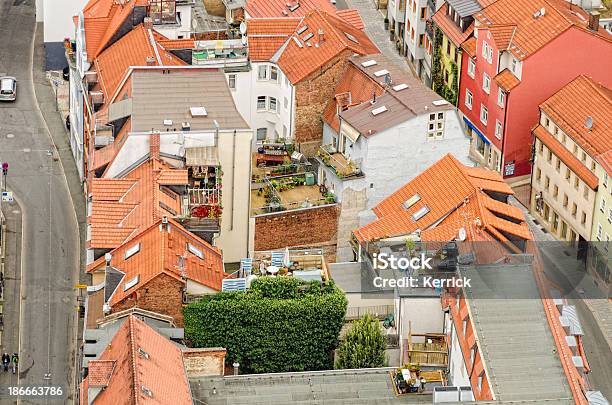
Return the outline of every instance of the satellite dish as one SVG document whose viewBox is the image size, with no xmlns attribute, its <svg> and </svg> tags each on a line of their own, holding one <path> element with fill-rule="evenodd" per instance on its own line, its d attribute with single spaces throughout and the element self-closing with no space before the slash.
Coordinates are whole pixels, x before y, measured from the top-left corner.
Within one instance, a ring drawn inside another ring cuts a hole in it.
<svg viewBox="0 0 612 405">
<path fill-rule="evenodd" d="M 465 240 L 467 236 L 465 228 L 463 228 L 463 227 L 459 229 L 459 233 L 458 238 L 459 236 L 459 241 L 465 241 Z"/>
<path fill-rule="evenodd" d="M 240 25 L 239 29 L 241 34 L 244 35 L 246 34 L 247 30 L 247 26 L 245 22 L 244 21 L 240 23 Z"/>
</svg>

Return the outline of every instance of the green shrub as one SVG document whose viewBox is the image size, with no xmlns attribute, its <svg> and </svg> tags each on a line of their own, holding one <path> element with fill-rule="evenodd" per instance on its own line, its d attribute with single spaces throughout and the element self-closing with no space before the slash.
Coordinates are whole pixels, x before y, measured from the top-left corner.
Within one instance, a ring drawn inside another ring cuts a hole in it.
<svg viewBox="0 0 612 405">
<path fill-rule="evenodd" d="M 332 353 L 338 344 L 338 336 L 343 323 L 347 304 L 346 296 L 332 283 L 307 282 L 291 277 L 265 277 L 254 280 L 249 290 L 245 292 L 223 292 L 189 305 L 184 309 L 185 337 L 196 347 L 223 347 L 227 349 L 227 363 L 239 361 L 242 373 L 260 373 L 333 369 Z"/>
<path fill-rule="evenodd" d="M 385 336 L 384 336 L 378 320 L 374 319 L 368 314 L 363 318 L 354 322 L 352 327 L 342 340 L 337 355 L 336 368 L 341 369 L 370 368 L 385 367 L 386 359 L 385 353 L 386 347 Z"/>
</svg>

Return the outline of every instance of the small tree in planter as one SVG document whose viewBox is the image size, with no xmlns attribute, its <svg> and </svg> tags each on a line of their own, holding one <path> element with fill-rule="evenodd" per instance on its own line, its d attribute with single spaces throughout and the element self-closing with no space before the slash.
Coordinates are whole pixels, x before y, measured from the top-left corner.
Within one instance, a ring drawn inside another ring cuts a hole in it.
<svg viewBox="0 0 612 405">
<path fill-rule="evenodd" d="M 385 337 L 380 326 L 379 321 L 373 318 L 368 314 L 363 318 L 354 322 L 352 327 L 347 333 L 341 342 L 337 352 L 336 369 L 374 368 L 386 366 L 386 359 L 385 352 L 386 346 Z"/>
</svg>

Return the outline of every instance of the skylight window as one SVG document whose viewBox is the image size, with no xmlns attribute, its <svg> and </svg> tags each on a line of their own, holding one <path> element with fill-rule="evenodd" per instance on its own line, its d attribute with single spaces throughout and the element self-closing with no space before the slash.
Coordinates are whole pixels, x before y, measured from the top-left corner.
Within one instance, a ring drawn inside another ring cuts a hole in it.
<svg viewBox="0 0 612 405">
<path fill-rule="evenodd" d="M 371 113 L 375 116 L 384 112 L 387 111 L 387 107 L 385 106 L 381 106 L 371 111 Z"/>
<path fill-rule="evenodd" d="M 385 69 L 377 71 L 373 74 L 377 77 L 380 77 L 385 75 L 390 73 L 389 72 L 389 71 Z"/>
<path fill-rule="evenodd" d="M 440 106 L 447 105 L 448 103 L 448 101 L 441 99 L 440 100 L 436 100 L 431 103 L 436 106 Z"/>
<path fill-rule="evenodd" d="M 292 37 L 294 41 L 297 45 L 298 47 L 303 48 L 303 44 L 301 43 L 297 37 L 294 36 Z"/>
<path fill-rule="evenodd" d="M 408 88 L 409 87 L 406 83 L 402 83 L 395 86 L 393 86 L 393 90 L 398 91 L 400 91 Z"/>
<path fill-rule="evenodd" d="M 124 291 L 126 291 L 133 287 L 137 285 L 139 281 L 139 275 L 135 275 L 137 276 L 125 283 L 125 284 L 123 288 Z"/>
<path fill-rule="evenodd" d="M 140 243 L 137 244 L 129 248 L 125 251 L 125 255 L 124 257 L 126 260 L 132 256 L 136 254 L 140 251 Z"/>
<path fill-rule="evenodd" d="M 193 245 L 189 243 L 187 243 L 187 250 L 194 255 L 201 259 L 204 259 L 204 255 L 202 251 Z"/>
<path fill-rule="evenodd" d="M 423 206 L 422 208 L 415 212 L 412 216 L 412 217 L 415 222 L 419 220 L 425 216 L 426 214 L 430 212 L 430 210 L 428 206 Z"/>
<path fill-rule="evenodd" d="M 352 35 L 348 33 L 344 32 L 344 33 L 349 40 L 355 43 L 359 43 L 359 41 Z"/>
<path fill-rule="evenodd" d="M 205 108 L 203 107 L 190 107 L 190 112 L 192 117 L 205 117 L 207 116 L 207 112 Z"/>
<path fill-rule="evenodd" d="M 418 202 L 419 200 L 420 202 L 421 196 L 417 193 L 411 197 L 402 204 L 402 205 L 404 209 L 408 209 Z"/>
<path fill-rule="evenodd" d="M 308 33 L 307 35 L 303 37 L 303 41 L 305 42 L 312 38 L 313 36 L 314 38 L 314 34 L 312 33 Z"/>
<path fill-rule="evenodd" d="M 364 67 L 370 67 L 375 65 L 378 63 L 374 60 L 370 60 L 363 62 L 360 64 Z"/>
<path fill-rule="evenodd" d="M 297 34 L 301 34 L 307 30 L 309 26 L 305 25 L 303 26 L 297 30 Z"/>
<path fill-rule="evenodd" d="M 297 2 L 293 5 L 289 7 L 289 10 L 292 12 L 296 10 L 300 7 L 300 5 L 299 1 Z"/>
</svg>

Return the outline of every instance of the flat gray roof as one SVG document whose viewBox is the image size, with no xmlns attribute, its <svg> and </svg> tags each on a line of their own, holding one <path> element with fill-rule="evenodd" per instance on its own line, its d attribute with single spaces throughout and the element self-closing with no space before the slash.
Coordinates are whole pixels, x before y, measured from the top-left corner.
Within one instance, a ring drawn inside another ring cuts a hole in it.
<svg viewBox="0 0 612 405">
<path fill-rule="evenodd" d="M 136 132 L 176 130 L 180 131 L 182 122 L 189 122 L 192 130 L 215 130 L 214 120 L 216 120 L 221 129 L 249 129 L 248 125 L 236 108 L 223 72 L 188 69 L 171 69 L 165 70 L 161 69 L 136 69 L 132 75 L 132 131 Z M 190 107 L 205 107 L 207 116 L 192 116 Z M 172 120 L 172 125 L 165 125 L 163 120 Z"/>
<path fill-rule="evenodd" d="M 555 343 L 540 298 L 516 298 L 520 297 L 540 297 L 531 265 L 525 264 L 500 266 L 496 265 L 461 267 L 460 274 L 471 279 L 472 287 L 464 290 L 468 300 L 481 352 L 493 391 L 497 401 L 553 400 L 549 403 L 565 403 L 572 398 L 567 379 L 561 364 Z"/>
</svg>

